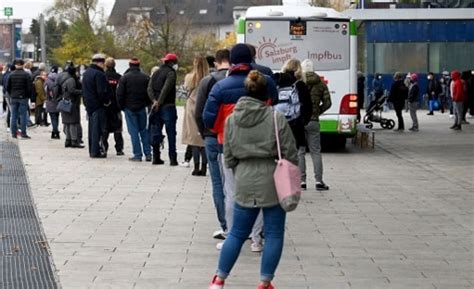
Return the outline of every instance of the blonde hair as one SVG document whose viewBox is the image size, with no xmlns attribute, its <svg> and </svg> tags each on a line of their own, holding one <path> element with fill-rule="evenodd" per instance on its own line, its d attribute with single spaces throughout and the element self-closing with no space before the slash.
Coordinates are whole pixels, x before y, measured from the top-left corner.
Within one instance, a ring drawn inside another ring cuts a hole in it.
<svg viewBox="0 0 474 289">
<path fill-rule="evenodd" d="M 187 83 L 187 88 L 189 91 L 194 89 L 198 86 L 200 82 L 205 76 L 209 74 L 209 66 L 207 61 L 205 57 L 202 56 L 198 56 L 194 58 L 192 71 L 190 73 L 190 77 L 188 85 Z"/>
<path fill-rule="evenodd" d="M 25 69 L 31 69 L 33 67 L 33 63 L 31 61 L 27 61 L 24 66 Z"/>
<path fill-rule="evenodd" d="M 283 65 L 282 72 L 285 73 L 292 72 L 296 78 L 297 80 L 301 80 L 303 76 L 302 68 L 301 63 L 299 60 L 292 58 L 294 59 L 290 59 L 284 63 L 286 64 Z"/>
<path fill-rule="evenodd" d="M 256 70 L 251 70 L 253 71 L 250 71 L 245 81 L 245 87 L 247 92 L 251 97 L 264 101 L 268 99 L 267 90 L 267 80 L 265 76 L 263 74 Z"/>
<path fill-rule="evenodd" d="M 116 68 L 114 67 L 116 66 L 115 59 L 111 57 L 108 57 L 105 61 L 105 66 L 110 69 Z"/>
</svg>

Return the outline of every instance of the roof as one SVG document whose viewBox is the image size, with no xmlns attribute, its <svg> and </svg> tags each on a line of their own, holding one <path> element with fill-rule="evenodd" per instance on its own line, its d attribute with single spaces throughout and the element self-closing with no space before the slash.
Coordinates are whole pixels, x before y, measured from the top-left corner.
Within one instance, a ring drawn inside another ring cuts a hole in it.
<svg viewBox="0 0 474 289">
<path fill-rule="evenodd" d="M 246 18 L 279 18 L 277 17 L 286 18 L 295 18 L 299 17 L 304 18 L 348 18 L 344 15 L 331 8 L 315 7 L 308 5 L 284 5 L 282 6 L 261 6 L 249 8 L 246 15 Z"/>
<path fill-rule="evenodd" d="M 243 6 L 252 6 L 253 0 L 178 0 L 169 2 L 174 12 L 181 15 L 187 19 L 192 19 L 194 24 L 199 25 L 234 24 L 233 13 L 234 7 Z M 151 18 L 153 22 L 158 22 L 161 15 L 163 15 L 163 1 L 151 0 L 116 0 L 108 21 L 108 25 L 117 26 L 122 26 L 126 25 L 127 13 L 130 9 L 135 7 L 144 8 L 153 8 Z M 260 0 L 259 3 L 263 5 L 279 4 L 281 0 Z"/>
</svg>

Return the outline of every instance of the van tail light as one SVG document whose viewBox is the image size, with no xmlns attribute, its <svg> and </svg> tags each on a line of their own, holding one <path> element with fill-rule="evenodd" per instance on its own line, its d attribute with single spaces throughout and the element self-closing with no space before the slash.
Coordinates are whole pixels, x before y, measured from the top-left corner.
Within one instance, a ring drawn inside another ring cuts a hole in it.
<svg viewBox="0 0 474 289">
<path fill-rule="evenodd" d="M 358 106 L 357 100 L 358 98 L 356 94 L 349 94 L 344 96 L 341 102 L 340 109 L 340 114 L 343 115 L 355 115 L 357 114 Z"/>
</svg>

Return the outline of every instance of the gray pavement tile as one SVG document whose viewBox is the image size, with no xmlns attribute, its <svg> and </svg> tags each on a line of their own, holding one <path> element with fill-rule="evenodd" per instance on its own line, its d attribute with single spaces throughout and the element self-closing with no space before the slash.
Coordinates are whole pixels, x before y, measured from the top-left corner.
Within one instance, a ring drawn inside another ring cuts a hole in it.
<svg viewBox="0 0 474 289">
<path fill-rule="evenodd" d="M 447 129 L 451 120 L 441 115 L 430 118 L 420 114 L 421 130 L 419 134 L 396 134 L 390 131 L 376 130 L 376 148 L 372 153 L 349 146 L 344 153 L 324 153 L 325 179 L 332 189 L 327 192 L 315 192 L 313 178 L 308 178 L 309 191 L 304 192 L 299 209 L 288 215 L 285 248 L 275 281 L 276 288 L 315 289 L 328 288 L 443 289 L 474 288 L 473 253 L 473 160 L 474 126 L 469 126 L 460 134 L 454 134 Z M 61 143 L 49 141 L 47 129 L 40 128 L 32 132 L 32 141 L 19 143 L 36 203 L 49 240 L 62 285 L 64 289 L 206 288 L 217 264 L 219 253 L 215 248 L 216 242 L 210 236 L 218 227 L 212 202 L 209 178 L 190 177 L 190 170 L 166 166 L 154 167 L 146 163 L 135 164 L 114 156 L 106 160 L 88 160 L 86 152 L 64 150 Z M 260 255 L 250 252 L 247 242 L 225 288 L 255 288 L 258 281 Z M 60 179 L 43 173 L 44 163 L 49 163 L 52 175 L 62 174 Z M 76 170 L 73 175 L 63 174 L 72 167 Z M 126 146 L 130 149 L 129 137 L 124 133 Z M 312 176 L 312 168 L 308 166 L 308 176 Z"/>
</svg>

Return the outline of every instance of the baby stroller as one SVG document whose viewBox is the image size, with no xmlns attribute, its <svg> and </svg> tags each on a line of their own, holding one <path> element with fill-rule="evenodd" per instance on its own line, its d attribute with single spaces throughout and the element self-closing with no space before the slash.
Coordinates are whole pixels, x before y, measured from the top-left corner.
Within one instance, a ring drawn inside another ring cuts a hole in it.
<svg viewBox="0 0 474 289">
<path fill-rule="evenodd" d="M 373 122 L 379 123 L 383 129 L 393 129 L 395 126 L 395 121 L 391 119 L 383 118 L 382 115 L 384 104 L 388 98 L 386 94 L 371 102 L 369 106 L 363 119 L 365 126 L 370 129 L 373 128 Z"/>
</svg>

